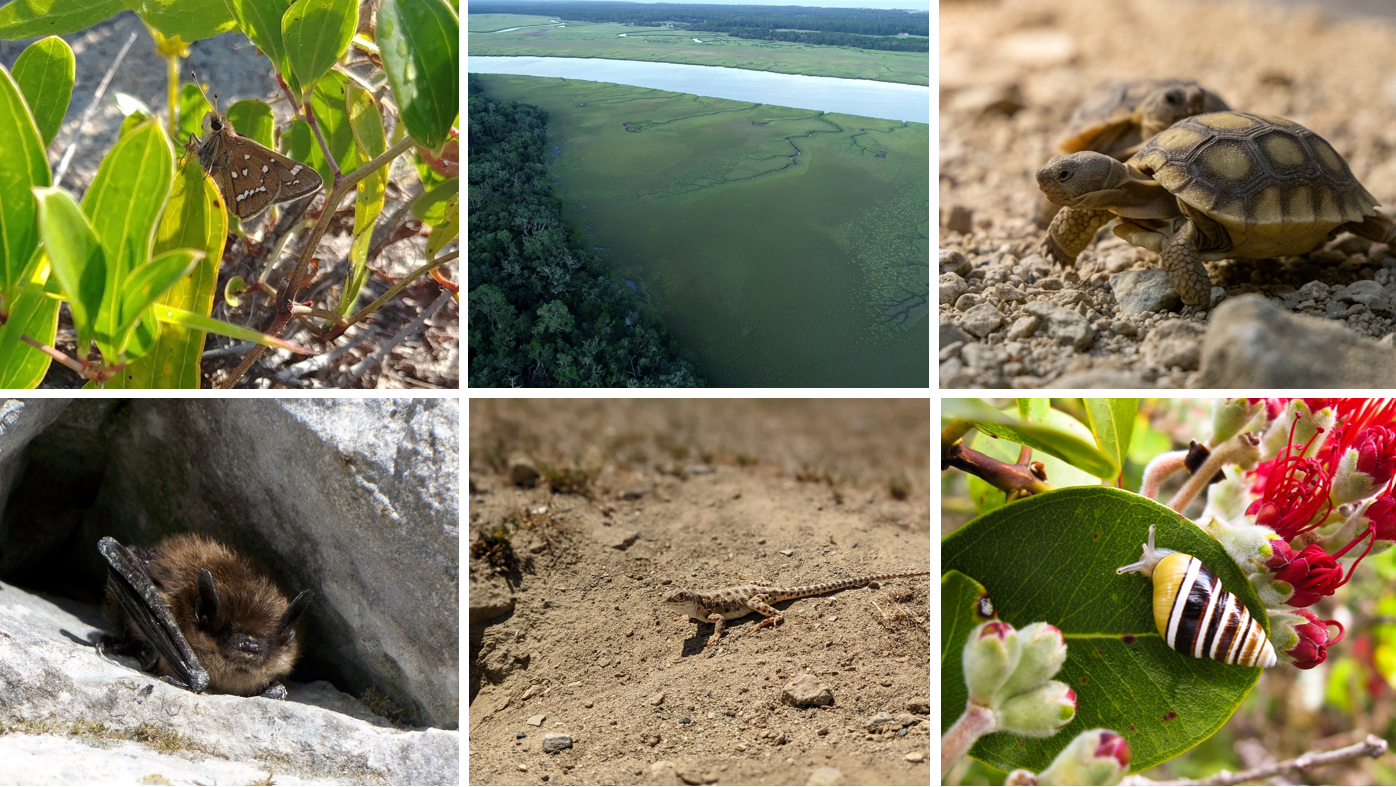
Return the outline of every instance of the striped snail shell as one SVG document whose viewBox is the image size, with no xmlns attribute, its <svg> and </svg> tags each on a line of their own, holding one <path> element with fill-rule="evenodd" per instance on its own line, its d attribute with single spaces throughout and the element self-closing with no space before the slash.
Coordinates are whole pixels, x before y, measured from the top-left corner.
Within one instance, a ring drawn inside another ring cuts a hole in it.
<svg viewBox="0 0 1396 787">
<path fill-rule="evenodd" d="M 1195 557 L 1174 551 L 1154 548 L 1155 527 L 1151 524 L 1140 562 L 1117 568 L 1117 574 L 1139 572 L 1153 581 L 1153 612 L 1158 631 L 1168 645 L 1179 652 L 1197 658 L 1207 657 L 1226 664 L 1266 668 L 1278 663 L 1275 651 L 1262 628 L 1236 596 L 1223 588 L 1219 579 Z"/>
</svg>

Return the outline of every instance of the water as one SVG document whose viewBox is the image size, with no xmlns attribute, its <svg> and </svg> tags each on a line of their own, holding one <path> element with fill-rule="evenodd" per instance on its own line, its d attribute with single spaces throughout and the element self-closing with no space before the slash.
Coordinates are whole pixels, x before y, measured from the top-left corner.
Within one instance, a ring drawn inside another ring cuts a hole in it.
<svg viewBox="0 0 1396 787">
<path fill-rule="evenodd" d="M 630 85 L 688 94 L 901 121 L 930 123 L 930 87 L 883 82 L 783 74 L 721 67 L 591 58 L 529 57 L 476 57 L 467 58 L 469 72 L 567 78 Z"/>
</svg>

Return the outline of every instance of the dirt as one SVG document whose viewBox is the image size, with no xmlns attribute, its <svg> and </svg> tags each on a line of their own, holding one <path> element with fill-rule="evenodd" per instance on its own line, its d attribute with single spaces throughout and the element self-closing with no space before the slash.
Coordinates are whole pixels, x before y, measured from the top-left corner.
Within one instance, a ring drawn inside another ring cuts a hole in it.
<svg viewBox="0 0 1396 787">
<path fill-rule="evenodd" d="M 930 577 L 916 577 L 777 603 L 786 622 L 754 632 L 760 614 L 732 620 L 718 648 L 703 647 L 714 626 L 672 619 L 657 603 L 674 586 L 706 591 L 760 579 L 784 587 L 873 574 L 928 570 L 930 549 L 929 404 L 928 400 L 577 400 L 473 400 L 470 413 L 470 784 L 926 784 L 930 782 Z M 832 691 L 832 705 L 799 708 L 782 700 L 784 687 L 808 675 Z M 572 746 L 552 755 L 541 750 L 544 734 L 570 734 Z M 478 555 L 481 535 L 503 525 L 508 540 Z M 542 475 L 532 487 L 511 482 L 526 464 Z M 899 719 L 888 726 L 865 726 L 881 711 Z"/>
<path fill-rule="evenodd" d="M 1319 133 L 1345 157 L 1353 173 L 1384 206 L 1396 203 L 1396 26 L 1370 18 L 1337 19 L 1312 8 L 1253 3 L 1133 0 L 1003 0 L 999 2 L 943 2 L 940 7 L 941 387 L 1038 387 L 1109 374 L 1142 385 L 1185 387 L 1199 383 L 1199 353 L 1161 350 L 1157 342 L 1200 342 L 1209 314 L 1180 316 L 1181 303 L 1161 299 L 1150 308 L 1123 309 L 1116 296 L 1121 273 L 1158 268 L 1158 254 L 1125 244 L 1107 231 L 1067 271 L 1045 264 L 1039 250 L 1045 232 L 1034 223 L 1039 195 L 1033 173 L 1054 153 L 1073 109 L 1097 86 L 1110 81 L 1147 77 L 1195 79 L 1238 110 L 1287 117 Z M 1356 336 L 1387 338 L 1394 332 L 1392 297 L 1396 292 L 1396 252 L 1344 235 L 1310 254 L 1273 260 L 1233 260 L 1209 263 L 1212 280 L 1230 298 L 1257 292 L 1288 312 L 1310 315 L 1344 325 Z M 1002 314 L 998 326 L 983 307 L 976 322 L 968 310 L 986 303 Z"/>
</svg>

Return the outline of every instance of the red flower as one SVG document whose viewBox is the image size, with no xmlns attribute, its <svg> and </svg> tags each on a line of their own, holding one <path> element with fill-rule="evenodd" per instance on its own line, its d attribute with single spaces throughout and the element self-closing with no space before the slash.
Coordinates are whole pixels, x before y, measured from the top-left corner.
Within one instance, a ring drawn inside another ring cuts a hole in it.
<svg viewBox="0 0 1396 787">
<path fill-rule="evenodd" d="M 1369 426 L 1360 433 L 1354 443 L 1358 451 L 1357 469 L 1371 477 L 1375 485 L 1379 486 L 1388 483 L 1396 473 L 1396 430 L 1388 426 Z"/>
<path fill-rule="evenodd" d="M 1377 541 L 1396 541 L 1396 498 L 1388 491 L 1370 504 L 1365 513 Z"/>
<path fill-rule="evenodd" d="M 1300 418 L 1296 417 L 1291 427 L 1289 441 L 1279 456 L 1257 468 L 1257 475 L 1264 479 L 1260 495 L 1247 509 L 1246 514 L 1254 517 L 1255 523 L 1272 528 L 1287 541 L 1321 524 L 1333 507 L 1330 497 L 1332 482 L 1332 472 L 1320 461 L 1303 456 L 1323 429 L 1319 429 L 1299 451 L 1294 451 L 1293 436 Z M 1325 508 L 1320 516 L 1319 508 Z"/>
<path fill-rule="evenodd" d="M 1343 639 L 1344 631 L 1342 625 L 1334 620 L 1321 620 L 1308 609 L 1300 609 L 1295 612 L 1309 621 L 1293 627 L 1300 639 L 1299 644 L 1285 653 L 1294 659 L 1294 666 L 1300 669 L 1310 669 L 1326 661 L 1326 646 L 1335 644 Z M 1338 626 L 1339 631 L 1338 636 L 1332 639 L 1328 637 L 1328 625 Z"/>
<path fill-rule="evenodd" d="M 1285 603 L 1294 607 L 1308 607 L 1323 597 L 1331 594 L 1343 584 L 1343 571 L 1341 566 L 1317 544 L 1311 544 L 1295 555 L 1287 565 L 1274 572 L 1275 579 L 1288 583 L 1294 587 L 1294 592 Z"/>
</svg>

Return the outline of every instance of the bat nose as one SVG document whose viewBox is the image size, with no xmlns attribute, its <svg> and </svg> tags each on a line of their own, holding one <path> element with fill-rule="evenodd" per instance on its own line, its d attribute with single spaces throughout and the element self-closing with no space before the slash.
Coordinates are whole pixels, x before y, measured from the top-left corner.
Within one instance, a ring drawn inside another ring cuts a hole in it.
<svg viewBox="0 0 1396 787">
<path fill-rule="evenodd" d="M 234 649 L 239 652 L 251 656 L 259 656 L 263 654 L 264 650 L 263 644 L 255 638 L 249 637 L 245 635 L 237 635 L 232 643 Z"/>
</svg>

